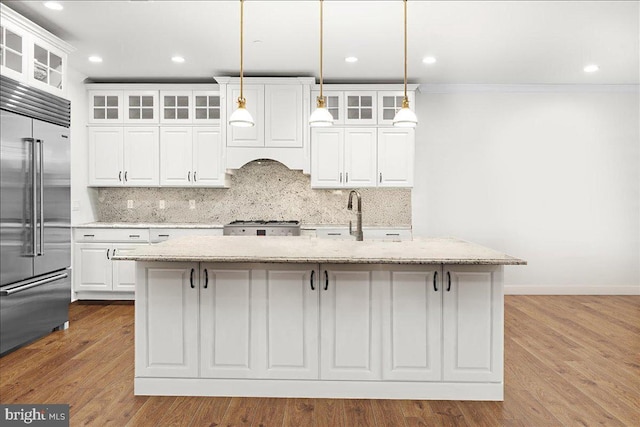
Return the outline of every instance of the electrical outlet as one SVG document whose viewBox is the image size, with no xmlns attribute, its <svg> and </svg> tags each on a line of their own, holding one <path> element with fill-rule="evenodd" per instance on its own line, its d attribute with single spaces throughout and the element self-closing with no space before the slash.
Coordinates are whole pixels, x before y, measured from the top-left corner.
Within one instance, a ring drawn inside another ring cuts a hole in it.
<svg viewBox="0 0 640 427">
<path fill-rule="evenodd" d="M 128 209 L 132 209 L 133 207 L 133 200 L 127 200 L 127 207 Z"/>
<path fill-rule="evenodd" d="M 189 200 L 189 209 L 195 209 L 196 205 L 196 204 L 195 200 Z"/>
<path fill-rule="evenodd" d="M 159 209 L 165 209 L 165 200 L 160 200 L 159 203 Z"/>
</svg>

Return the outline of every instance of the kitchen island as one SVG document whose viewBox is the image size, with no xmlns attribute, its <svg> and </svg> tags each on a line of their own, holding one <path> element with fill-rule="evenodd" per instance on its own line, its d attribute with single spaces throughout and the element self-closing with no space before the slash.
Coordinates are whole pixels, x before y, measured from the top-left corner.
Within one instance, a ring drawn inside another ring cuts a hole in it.
<svg viewBox="0 0 640 427">
<path fill-rule="evenodd" d="M 399 242 L 341 241 L 299 237 L 228 237 L 195 236 L 166 241 L 157 245 L 143 247 L 115 258 L 137 261 L 135 308 L 136 339 L 135 394 L 142 395 L 244 396 L 503 400 L 503 265 L 526 265 L 524 261 L 472 243 L 451 239 L 420 239 Z"/>
</svg>

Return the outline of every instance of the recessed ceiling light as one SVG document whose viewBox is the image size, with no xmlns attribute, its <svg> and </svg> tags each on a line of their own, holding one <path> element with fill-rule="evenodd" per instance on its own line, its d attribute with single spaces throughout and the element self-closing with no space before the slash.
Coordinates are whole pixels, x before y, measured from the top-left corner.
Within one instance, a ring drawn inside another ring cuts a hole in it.
<svg viewBox="0 0 640 427">
<path fill-rule="evenodd" d="M 424 58 L 423 58 L 422 62 L 425 64 L 433 64 L 437 62 L 436 58 L 432 56 L 428 56 Z"/>
<path fill-rule="evenodd" d="M 60 3 L 52 1 L 47 1 L 49 2 L 44 2 L 44 6 L 52 10 L 58 11 L 63 10 L 63 6 Z"/>
<path fill-rule="evenodd" d="M 358 61 L 358 58 L 353 56 L 350 56 L 345 58 L 345 62 L 350 63 L 354 63 Z"/>
<path fill-rule="evenodd" d="M 103 60 L 100 56 L 94 55 L 93 55 L 89 57 L 88 60 L 93 63 L 99 63 L 103 62 Z"/>
<path fill-rule="evenodd" d="M 184 63 L 185 61 L 185 59 L 183 57 L 179 56 L 174 56 L 170 59 L 174 62 L 177 63 Z"/>
<path fill-rule="evenodd" d="M 591 64 L 584 67 L 584 72 L 591 73 L 595 72 L 599 70 L 599 66 L 595 64 Z"/>
</svg>

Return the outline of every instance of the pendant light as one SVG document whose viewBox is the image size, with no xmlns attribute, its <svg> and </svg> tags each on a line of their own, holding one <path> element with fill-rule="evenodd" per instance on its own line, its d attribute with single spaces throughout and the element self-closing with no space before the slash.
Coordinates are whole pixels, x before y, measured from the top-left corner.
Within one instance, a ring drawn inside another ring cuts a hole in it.
<svg viewBox="0 0 640 427">
<path fill-rule="evenodd" d="M 246 107 L 246 100 L 243 95 L 243 20 L 244 0 L 240 0 L 240 94 L 237 100 L 238 107 L 231 115 L 229 119 L 229 125 L 237 127 L 253 127 L 255 124 L 253 119 Z"/>
<path fill-rule="evenodd" d="M 404 6 L 404 97 L 402 103 L 402 107 L 396 114 L 393 120 L 393 125 L 397 127 L 415 127 L 418 121 L 415 113 L 409 108 L 409 101 L 407 93 L 407 0 L 403 0 Z"/>
<path fill-rule="evenodd" d="M 333 125 L 333 117 L 326 107 L 326 100 L 323 94 L 323 0 L 320 0 L 320 94 L 317 98 L 317 108 L 311 115 L 309 119 L 309 123 L 311 127 L 325 127 Z"/>
</svg>

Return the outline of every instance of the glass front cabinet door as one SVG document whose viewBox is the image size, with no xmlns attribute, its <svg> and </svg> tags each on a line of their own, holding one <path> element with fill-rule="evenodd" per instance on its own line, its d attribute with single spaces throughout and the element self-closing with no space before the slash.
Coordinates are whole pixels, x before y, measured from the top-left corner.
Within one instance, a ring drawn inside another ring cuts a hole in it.
<svg viewBox="0 0 640 427">
<path fill-rule="evenodd" d="M 334 121 L 334 125 L 344 125 L 344 93 L 340 91 L 322 91 L 326 101 L 325 105 L 327 109 L 332 116 Z M 313 90 L 311 98 L 311 113 L 317 108 L 317 98 L 321 92 Z"/>
<path fill-rule="evenodd" d="M 124 123 L 132 124 L 141 123 L 159 123 L 158 112 L 158 91 L 152 91 L 124 91 L 124 99 L 126 104 L 124 118 Z"/>
<path fill-rule="evenodd" d="M 89 104 L 90 108 L 89 115 L 89 123 L 123 123 L 123 91 L 89 91 Z"/>
<path fill-rule="evenodd" d="M 221 97 L 219 91 L 194 91 L 193 94 L 194 113 L 193 118 L 193 123 L 212 124 L 220 124 L 221 120 Z"/>
<path fill-rule="evenodd" d="M 62 94 L 65 88 L 64 78 L 66 66 L 66 54 L 41 41 L 37 41 L 32 44 L 33 54 L 31 69 L 30 82 L 35 86 L 53 93 Z"/>
<path fill-rule="evenodd" d="M 393 119 L 398 110 L 402 108 L 402 103 L 404 96 L 404 91 L 378 91 L 378 125 L 393 125 Z M 409 103 L 410 107 L 414 112 L 416 111 L 415 100 L 415 92 L 408 92 Z"/>
<path fill-rule="evenodd" d="M 19 80 L 23 80 L 26 73 L 27 65 L 25 51 L 25 43 L 23 35 L 17 30 L 8 26 L 3 22 L 0 26 L 0 69 L 3 75 Z"/>
<path fill-rule="evenodd" d="M 192 123 L 192 91 L 160 91 L 160 123 Z"/>
<path fill-rule="evenodd" d="M 375 125 L 377 121 L 376 92 L 362 91 L 349 91 L 344 93 L 346 114 L 344 120 L 344 124 L 349 125 Z"/>
</svg>

